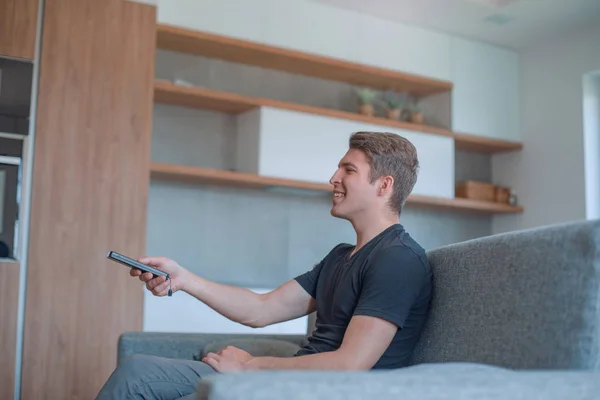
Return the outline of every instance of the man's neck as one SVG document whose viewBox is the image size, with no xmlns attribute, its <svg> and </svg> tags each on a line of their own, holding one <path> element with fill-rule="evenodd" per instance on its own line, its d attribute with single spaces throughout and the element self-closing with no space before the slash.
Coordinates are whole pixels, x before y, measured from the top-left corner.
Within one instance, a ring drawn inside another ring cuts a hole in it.
<svg viewBox="0 0 600 400">
<path fill-rule="evenodd" d="M 397 215 L 377 215 L 375 216 L 369 216 L 365 218 L 353 220 L 352 224 L 357 235 L 356 245 L 352 253 L 353 254 L 357 252 L 361 248 L 379 234 L 391 226 L 400 222 Z"/>
</svg>

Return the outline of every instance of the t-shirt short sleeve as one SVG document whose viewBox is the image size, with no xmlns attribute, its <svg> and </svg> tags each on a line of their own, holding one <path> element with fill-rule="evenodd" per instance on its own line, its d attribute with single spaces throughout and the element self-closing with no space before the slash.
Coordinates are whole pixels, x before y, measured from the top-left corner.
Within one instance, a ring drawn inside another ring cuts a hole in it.
<svg viewBox="0 0 600 400">
<path fill-rule="evenodd" d="M 310 296 L 316 299 L 316 292 L 318 279 L 324 262 L 322 260 L 311 270 L 304 273 L 294 278 L 303 288 Z"/>
<path fill-rule="evenodd" d="M 414 303 L 426 282 L 427 276 L 426 267 L 420 257 L 409 248 L 402 246 L 393 246 L 381 251 L 367 268 L 362 279 L 361 292 L 353 315 L 365 315 L 377 317 L 387 320 L 395 324 L 401 329 Z"/>
<path fill-rule="evenodd" d="M 338 244 L 311 270 L 294 278 L 304 289 L 308 293 L 314 298 L 316 299 L 317 285 L 320 274 L 323 267 L 331 257 L 335 255 L 338 250 L 343 247 L 343 244 Z"/>
</svg>

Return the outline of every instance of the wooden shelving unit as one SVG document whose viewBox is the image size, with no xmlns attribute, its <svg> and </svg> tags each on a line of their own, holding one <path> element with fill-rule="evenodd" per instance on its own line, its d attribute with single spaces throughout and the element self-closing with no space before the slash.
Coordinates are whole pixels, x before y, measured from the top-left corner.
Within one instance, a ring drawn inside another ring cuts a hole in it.
<svg viewBox="0 0 600 400">
<path fill-rule="evenodd" d="M 395 71 L 316 55 L 238 39 L 161 24 L 157 26 L 157 48 L 219 59 L 232 62 L 245 64 L 297 74 L 330 80 L 345 82 L 354 85 L 368 86 L 382 90 L 389 89 L 400 91 L 407 91 L 415 95 L 428 95 L 450 91 L 453 87 L 451 82 L 427 78 Z"/>
<path fill-rule="evenodd" d="M 182 182 L 246 188 L 265 189 L 279 187 L 316 191 L 320 191 L 325 194 L 332 191 L 332 186 L 328 184 L 277 178 L 265 177 L 253 174 L 222 170 L 160 163 L 151 163 L 151 177 L 155 179 L 180 181 Z M 434 208 L 489 213 L 519 213 L 524 210 L 520 207 L 514 207 L 504 204 L 457 198 L 452 199 L 415 195 L 411 195 L 406 204 Z"/>
<path fill-rule="evenodd" d="M 370 117 L 356 113 L 310 106 L 264 98 L 260 98 L 196 87 L 179 86 L 167 81 L 156 81 L 155 86 L 154 98 L 155 102 L 210 110 L 233 114 L 239 114 L 254 108 L 264 106 L 350 120 L 359 121 L 372 124 L 446 136 L 454 138 L 457 149 L 490 153 L 496 153 L 520 149 L 523 146 L 519 143 L 481 137 L 473 135 L 455 133 L 449 130 L 420 124 L 416 124 L 376 117 Z"/>
<path fill-rule="evenodd" d="M 402 72 L 355 63 L 238 39 L 166 25 L 157 25 L 157 44 L 158 48 L 292 73 L 382 90 L 388 89 L 420 96 L 451 92 L 453 86 L 451 82 L 427 78 Z M 455 149 L 493 154 L 522 149 L 522 143 L 482 137 L 431 126 L 362 115 L 356 113 L 242 95 L 198 87 L 179 86 L 167 81 L 156 81 L 154 102 L 216 111 L 235 115 L 260 107 L 269 107 L 367 123 L 454 138 Z M 329 184 L 266 177 L 244 173 L 167 164 L 154 163 L 151 167 L 151 176 L 155 179 L 175 180 L 194 183 L 264 189 L 279 187 L 325 192 L 332 191 Z M 414 195 L 408 199 L 408 204 L 435 208 L 492 213 L 518 213 L 524 210 L 520 207 L 513 207 L 505 204 L 458 198 L 451 199 Z"/>
</svg>

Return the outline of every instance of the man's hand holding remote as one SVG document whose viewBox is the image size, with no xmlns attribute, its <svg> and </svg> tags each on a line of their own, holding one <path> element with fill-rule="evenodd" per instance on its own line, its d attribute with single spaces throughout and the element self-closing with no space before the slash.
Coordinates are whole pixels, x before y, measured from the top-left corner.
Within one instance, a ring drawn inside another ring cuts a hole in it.
<svg viewBox="0 0 600 400">
<path fill-rule="evenodd" d="M 134 277 L 138 276 L 140 280 L 146 283 L 147 289 L 151 291 L 154 295 L 159 297 L 166 296 L 170 287 L 173 293 L 179 290 L 184 290 L 184 282 L 189 279 L 185 276 L 190 273 L 175 261 L 164 257 L 147 257 L 138 259 L 139 262 L 153 267 L 169 274 L 171 283 L 164 276 L 160 276 L 153 279 L 152 273 L 148 272 L 143 273 L 139 269 L 131 268 L 130 275 Z"/>
</svg>

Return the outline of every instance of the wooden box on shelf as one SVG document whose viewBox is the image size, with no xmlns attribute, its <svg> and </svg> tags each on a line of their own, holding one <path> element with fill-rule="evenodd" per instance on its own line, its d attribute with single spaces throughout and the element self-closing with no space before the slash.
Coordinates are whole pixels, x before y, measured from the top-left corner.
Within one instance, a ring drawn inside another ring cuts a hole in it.
<svg viewBox="0 0 600 400">
<path fill-rule="evenodd" d="M 487 201 L 494 202 L 496 197 L 496 193 L 494 185 L 490 183 L 474 181 L 461 181 L 456 184 L 455 191 L 455 196 L 457 197 L 470 199 L 483 201 Z"/>
<path fill-rule="evenodd" d="M 501 203 L 508 204 L 509 202 L 510 193 L 510 189 L 505 187 L 496 186 L 495 189 L 495 201 L 499 203 Z"/>
</svg>

